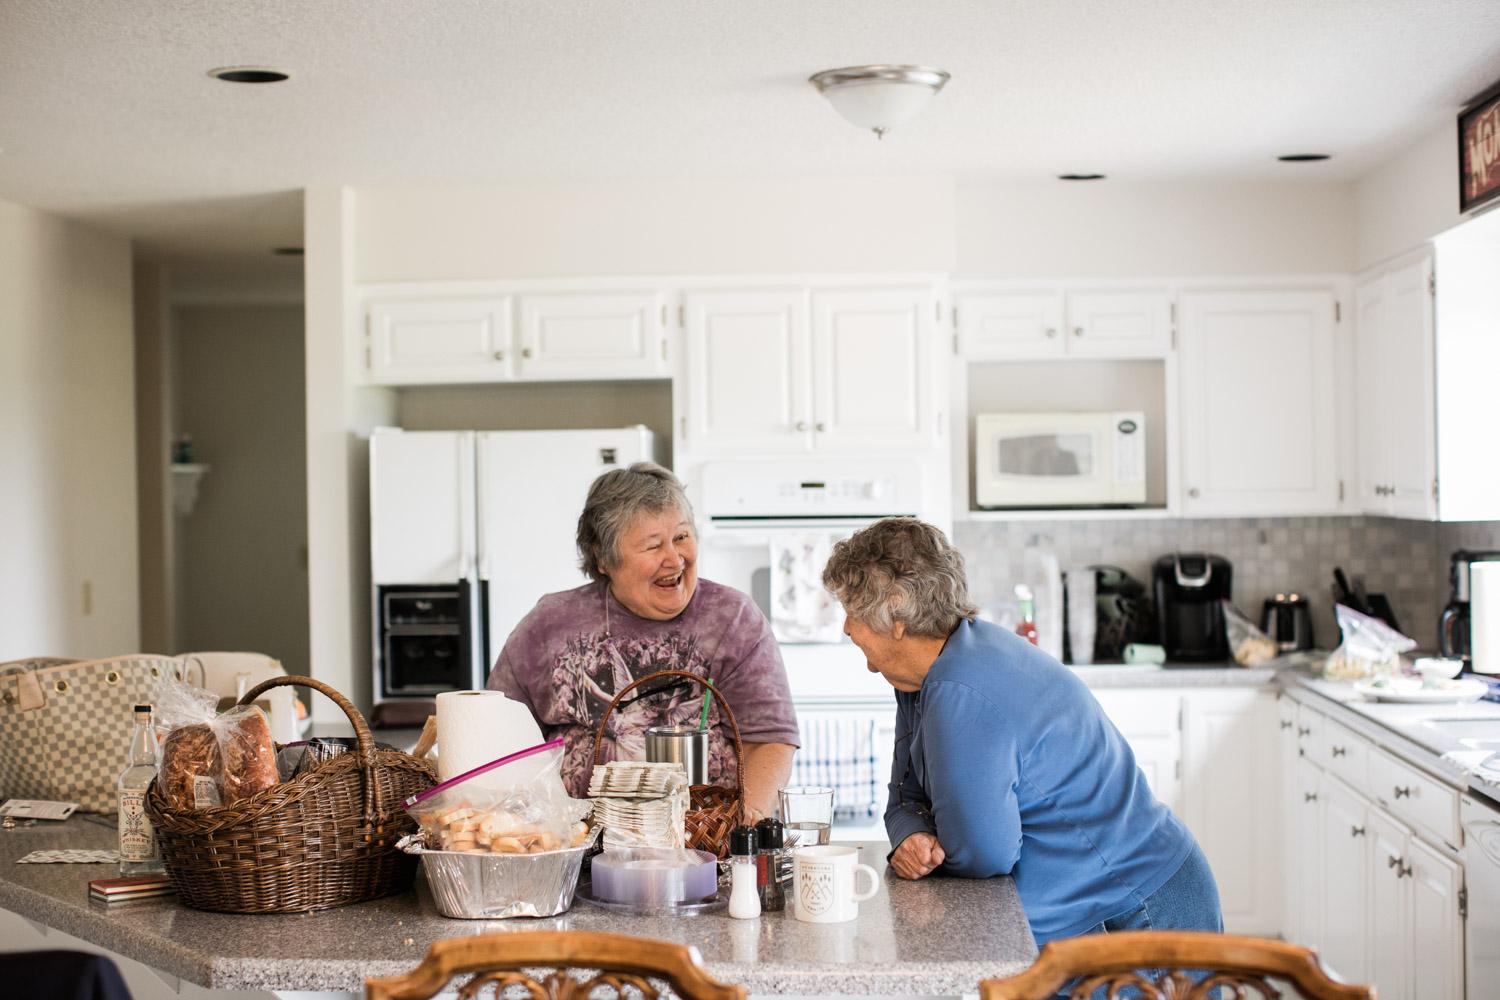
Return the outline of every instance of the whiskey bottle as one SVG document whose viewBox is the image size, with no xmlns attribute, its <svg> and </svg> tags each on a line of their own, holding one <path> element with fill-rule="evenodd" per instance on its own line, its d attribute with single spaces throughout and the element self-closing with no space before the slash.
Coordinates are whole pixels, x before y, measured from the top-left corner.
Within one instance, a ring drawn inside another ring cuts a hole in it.
<svg viewBox="0 0 1500 1000">
<path fill-rule="evenodd" d="M 154 832 L 144 807 L 146 793 L 156 776 L 156 737 L 151 722 L 151 705 L 136 705 L 134 709 L 134 731 L 130 745 L 129 764 L 120 777 L 118 784 L 118 814 L 120 873 L 127 876 L 160 872 L 164 870 Z"/>
</svg>

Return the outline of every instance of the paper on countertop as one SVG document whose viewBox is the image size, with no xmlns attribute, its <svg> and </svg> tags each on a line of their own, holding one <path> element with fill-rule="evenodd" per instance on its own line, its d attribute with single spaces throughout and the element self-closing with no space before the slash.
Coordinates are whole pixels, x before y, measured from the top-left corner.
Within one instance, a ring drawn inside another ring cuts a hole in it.
<svg viewBox="0 0 1500 1000">
<path fill-rule="evenodd" d="M 822 587 L 821 576 L 834 544 L 848 533 L 820 532 L 777 532 L 770 538 L 770 599 L 773 634 L 779 641 L 836 643 L 843 639 L 843 614 L 839 603 Z"/>
<path fill-rule="evenodd" d="M 118 863 L 120 859 L 118 851 L 69 849 L 70 850 L 44 850 L 31 852 L 17 860 L 16 864 L 36 863 Z"/>
</svg>

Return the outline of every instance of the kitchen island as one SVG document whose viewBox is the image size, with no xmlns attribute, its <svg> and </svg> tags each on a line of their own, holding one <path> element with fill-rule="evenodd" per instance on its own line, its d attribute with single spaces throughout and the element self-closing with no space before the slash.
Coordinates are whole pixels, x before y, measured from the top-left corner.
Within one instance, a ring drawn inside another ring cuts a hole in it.
<svg viewBox="0 0 1500 1000">
<path fill-rule="evenodd" d="M 887 843 L 861 842 L 861 859 L 884 873 L 877 896 L 861 904 L 858 921 L 829 925 L 801 923 L 784 911 L 749 921 L 732 920 L 725 912 L 686 918 L 651 918 L 620 915 L 580 900 L 560 916 L 545 919 L 461 920 L 441 917 L 420 874 L 413 890 L 384 899 L 305 915 L 230 915 L 191 910 L 169 897 L 109 907 L 89 900 L 86 882 L 114 874 L 113 866 L 94 864 L 14 864 L 17 859 L 34 850 L 113 848 L 114 827 L 80 815 L 59 824 L 38 825 L 0 833 L 0 909 L 141 963 L 171 978 L 217 990 L 362 992 L 365 976 L 403 974 L 418 963 L 434 940 L 480 933 L 570 929 L 604 931 L 695 945 L 710 976 L 745 986 L 751 994 L 957 995 L 976 992 L 980 979 L 1014 973 L 1029 965 L 1037 953 L 1014 884 L 1008 876 L 979 881 L 935 876 L 911 883 L 897 878 L 884 863 Z M 15 944 L 7 940 L 3 947 L 62 947 L 54 943 Z"/>
</svg>

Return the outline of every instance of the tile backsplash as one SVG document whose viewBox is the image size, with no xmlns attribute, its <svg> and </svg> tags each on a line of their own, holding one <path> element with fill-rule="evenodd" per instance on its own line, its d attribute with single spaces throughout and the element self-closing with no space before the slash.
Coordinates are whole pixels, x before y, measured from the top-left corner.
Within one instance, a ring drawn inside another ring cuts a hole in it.
<svg viewBox="0 0 1500 1000">
<path fill-rule="evenodd" d="M 1161 555 L 1176 552 L 1205 552 L 1225 557 L 1233 567 L 1233 601 L 1239 609 L 1258 624 L 1263 600 L 1282 592 L 1309 595 L 1313 611 L 1314 635 L 1320 647 L 1331 648 L 1338 640 L 1330 593 L 1333 569 L 1340 566 L 1351 580 L 1362 578 L 1369 592 L 1385 593 L 1403 630 L 1425 649 L 1436 648 L 1438 616 L 1449 597 L 1448 558 L 1453 549 L 1500 549 L 1500 522 L 1433 523 L 1374 517 L 1310 517 L 1300 518 L 967 522 L 954 527 L 954 541 L 965 556 L 972 598 L 980 604 L 1013 600 L 1013 586 L 1020 581 L 1029 548 L 1055 553 L 1063 570 L 1099 564 L 1117 565 L 1149 585 L 1152 562 Z"/>
</svg>

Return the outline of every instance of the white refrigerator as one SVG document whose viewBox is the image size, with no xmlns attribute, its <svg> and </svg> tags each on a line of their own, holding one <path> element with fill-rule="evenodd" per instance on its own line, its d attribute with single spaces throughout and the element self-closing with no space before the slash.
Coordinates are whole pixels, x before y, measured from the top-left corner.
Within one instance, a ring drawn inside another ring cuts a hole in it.
<svg viewBox="0 0 1500 1000">
<path fill-rule="evenodd" d="M 376 700 L 432 696 L 444 690 L 481 688 L 491 665 L 510 632 L 542 595 L 586 583 L 575 548 L 576 524 L 590 485 L 603 472 L 657 458 L 655 436 L 643 426 L 615 429 L 478 432 L 377 429 L 370 438 L 370 515 Z"/>
</svg>

